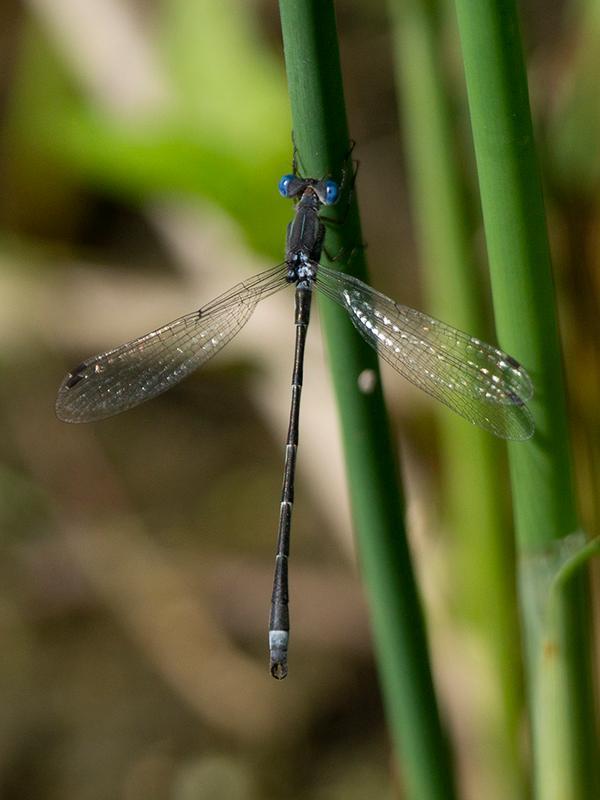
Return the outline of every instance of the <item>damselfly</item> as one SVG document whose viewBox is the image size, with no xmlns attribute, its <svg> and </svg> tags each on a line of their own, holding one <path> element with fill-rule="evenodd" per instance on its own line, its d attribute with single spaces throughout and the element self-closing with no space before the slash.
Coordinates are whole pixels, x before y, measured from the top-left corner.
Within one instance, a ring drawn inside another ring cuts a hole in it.
<svg viewBox="0 0 600 800">
<path fill-rule="evenodd" d="M 400 374 L 474 424 L 503 439 L 524 440 L 533 435 L 534 423 L 525 403 L 533 395 L 532 384 L 524 368 L 511 356 L 423 313 L 397 303 L 356 278 L 320 265 L 325 229 L 319 210 L 337 202 L 341 187 L 331 179 L 302 178 L 290 173 L 279 181 L 280 194 L 295 201 L 295 214 L 287 229 L 286 261 L 237 285 L 203 307 L 119 347 L 85 360 L 66 376 L 57 396 L 56 413 L 62 421 L 78 423 L 100 420 L 125 411 L 164 392 L 195 371 L 227 344 L 245 325 L 259 301 L 288 286 L 295 286 L 295 315 L 296 339 L 293 369 L 291 407 L 287 439 L 269 632 L 270 674 L 279 679 L 286 676 L 289 633 L 288 589 L 288 563 L 304 354 L 313 288 L 343 308 L 362 337 Z"/>
</svg>

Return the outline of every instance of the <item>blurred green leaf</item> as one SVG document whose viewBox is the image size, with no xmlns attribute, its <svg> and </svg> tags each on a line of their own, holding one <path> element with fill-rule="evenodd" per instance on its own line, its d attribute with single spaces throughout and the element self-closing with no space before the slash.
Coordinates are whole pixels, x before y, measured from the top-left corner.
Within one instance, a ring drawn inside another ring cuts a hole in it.
<svg viewBox="0 0 600 800">
<path fill-rule="evenodd" d="M 13 141 L 29 147 L 39 158 L 55 159 L 71 173 L 110 193 L 140 203 L 158 195 L 192 195 L 216 204 L 240 223 L 251 246 L 277 257 L 282 251 L 285 226 L 291 209 L 278 195 L 275 185 L 282 171 L 288 169 L 292 155 L 289 116 L 282 69 L 257 36 L 242 5 L 229 1 L 226 6 L 177 0 L 164 5 L 165 24 L 159 37 L 167 71 L 167 84 L 172 78 L 174 101 L 162 117 L 120 119 L 75 88 L 78 76 L 72 75 L 35 24 L 31 24 L 25 43 L 13 111 Z"/>
</svg>

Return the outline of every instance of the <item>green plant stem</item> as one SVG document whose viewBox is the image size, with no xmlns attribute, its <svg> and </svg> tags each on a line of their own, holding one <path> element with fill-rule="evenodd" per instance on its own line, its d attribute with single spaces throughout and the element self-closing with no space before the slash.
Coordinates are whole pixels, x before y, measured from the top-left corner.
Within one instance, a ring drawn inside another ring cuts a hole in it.
<svg viewBox="0 0 600 800">
<path fill-rule="evenodd" d="M 561 189 L 573 195 L 589 195 L 593 202 L 597 196 L 600 173 L 600 150 L 597 145 L 600 135 L 600 105 L 597 101 L 597 79 L 600 69 L 600 4 L 595 0 L 583 0 L 577 4 L 572 3 L 568 9 L 569 30 L 566 35 L 571 43 L 567 64 L 562 67 L 559 86 L 553 87 L 553 111 L 549 121 L 547 134 L 548 156 L 554 179 Z"/>
<path fill-rule="evenodd" d="M 502 466 L 499 441 L 441 408 L 438 413 L 446 521 L 454 537 L 456 586 L 463 600 L 461 611 L 476 621 L 478 635 L 488 653 L 499 696 L 490 704 L 498 713 L 483 713 L 484 734 L 494 742 L 494 747 L 482 748 L 480 769 L 487 771 L 489 784 L 500 788 L 502 796 L 516 800 L 525 793 L 519 748 L 519 733 L 522 704 L 520 657 L 514 590 L 514 571 L 508 541 L 501 488 Z M 446 4 L 435 0 L 390 0 L 389 6 L 394 25 L 394 53 L 407 160 L 428 309 L 435 316 L 484 339 L 489 338 L 484 319 L 481 288 L 469 241 L 464 195 L 442 57 L 443 12 Z"/>
<path fill-rule="evenodd" d="M 323 301 L 320 305 L 340 414 L 349 485 L 361 567 L 368 594 L 377 657 L 387 715 L 409 798 L 416 800 L 450 800 L 454 796 L 450 760 L 434 694 L 423 619 L 405 534 L 403 505 L 375 355 L 354 330 L 346 314 Z M 279 0 L 295 142 L 299 156 L 299 165 L 304 176 L 338 175 L 348 158 L 349 144 L 334 13 L 331 0 Z M 362 241 L 355 194 L 346 213 L 347 196 L 332 211 L 340 217 L 347 215 L 343 225 L 328 227 L 327 246 L 329 252 L 350 251 Z M 351 259 L 352 273 L 364 279 L 366 270 L 363 251 L 358 248 Z M 373 392 L 360 391 L 358 378 L 367 369 L 377 378 Z"/>
<path fill-rule="evenodd" d="M 588 601 L 583 575 L 579 574 L 550 599 L 544 579 L 544 569 L 567 536 L 575 535 L 578 527 L 573 494 L 562 369 L 545 214 L 534 143 L 516 7 L 512 0 L 456 0 L 480 187 L 498 333 L 502 347 L 522 361 L 530 372 L 537 392 L 531 404 L 536 422 L 536 435 L 530 442 L 508 446 L 520 567 L 520 595 L 528 657 L 527 674 L 531 712 L 536 794 L 540 800 L 591 800 L 598 797 L 593 750 L 595 737 L 587 611 Z"/>
</svg>

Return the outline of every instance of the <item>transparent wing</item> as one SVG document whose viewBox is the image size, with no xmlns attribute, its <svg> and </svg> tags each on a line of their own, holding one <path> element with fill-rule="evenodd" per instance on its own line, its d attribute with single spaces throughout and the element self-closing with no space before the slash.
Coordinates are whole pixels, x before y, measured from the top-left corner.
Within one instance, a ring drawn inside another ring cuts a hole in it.
<svg viewBox="0 0 600 800">
<path fill-rule="evenodd" d="M 259 301 L 287 285 L 287 266 L 282 264 L 237 285 L 199 310 L 181 317 L 155 330 L 105 353 L 87 359 L 66 376 L 59 390 L 56 405 L 57 416 L 65 422 L 89 422 L 109 417 L 131 408 L 166 391 L 205 363 L 233 338 L 245 324 Z"/>
<path fill-rule="evenodd" d="M 398 304 L 354 277 L 319 266 L 315 285 L 322 293 L 346 309 L 353 323 L 363 338 L 395 369 L 412 383 L 434 397 L 471 422 L 501 438 L 519 440 L 530 438 L 534 430 L 533 419 L 525 404 L 533 393 L 532 383 L 526 371 L 515 359 L 500 350 L 414 309 Z"/>
</svg>

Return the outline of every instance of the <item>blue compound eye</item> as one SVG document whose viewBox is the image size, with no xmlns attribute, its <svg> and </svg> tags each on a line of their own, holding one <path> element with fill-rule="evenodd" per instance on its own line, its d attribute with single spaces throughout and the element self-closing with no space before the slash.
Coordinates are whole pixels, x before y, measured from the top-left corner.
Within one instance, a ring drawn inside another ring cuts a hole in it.
<svg viewBox="0 0 600 800">
<path fill-rule="evenodd" d="M 289 184 L 295 179 L 295 175 L 289 174 L 283 176 L 280 180 L 278 184 L 278 188 L 280 193 L 283 197 L 288 197 Z"/>
<path fill-rule="evenodd" d="M 337 200 L 339 195 L 339 189 L 338 185 L 335 181 L 331 180 L 326 180 L 324 184 L 325 188 L 325 204 L 328 205 L 334 204 Z"/>
</svg>

